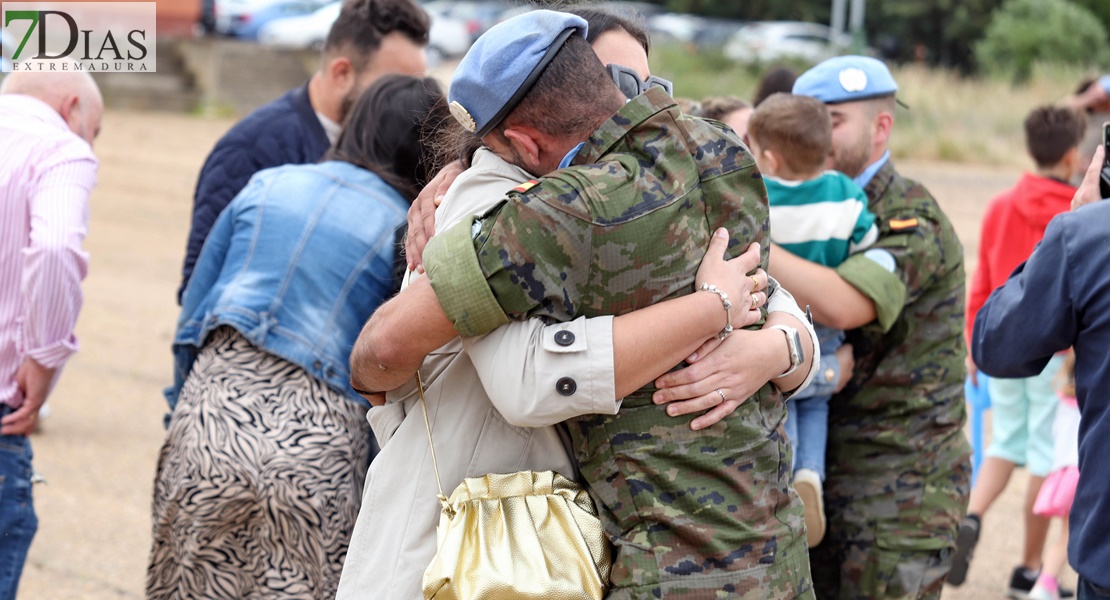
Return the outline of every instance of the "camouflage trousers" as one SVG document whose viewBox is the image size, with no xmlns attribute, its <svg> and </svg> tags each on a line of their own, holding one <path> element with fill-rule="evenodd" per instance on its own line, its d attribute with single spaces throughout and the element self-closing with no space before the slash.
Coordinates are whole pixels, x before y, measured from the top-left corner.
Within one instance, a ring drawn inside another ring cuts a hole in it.
<svg viewBox="0 0 1110 600">
<path fill-rule="evenodd" d="M 606 600 L 722 600 L 792 600 L 815 600 L 814 590 L 808 578 L 797 574 L 807 571 L 807 558 L 804 552 L 800 555 L 785 557 L 775 569 L 758 568 L 743 572 L 735 572 L 708 580 L 700 579 L 690 584 L 679 581 L 671 581 L 660 585 L 613 589 L 606 595 Z"/>
<path fill-rule="evenodd" d="M 824 493 L 828 529 L 824 542 L 810 551 L 812 576 L 817 597 L 851 599 L 938 598 L 949 570 L 957 530 L 966 510 L 970 489 L 970 448 L 960 428 L 938 432 L 928 443 L 909 452 L 865 438 L 847 439 L 830 431 L 827 478 Z"/>
<path fill-rule="evenodd" d="M 946 578 L 951 566 L 951 551 L 947 548 L 937 551 L 913 551 L 885 550 L 870 543 L 851 544 L 846 547 L 825 543 L 811 550 L 812 574 L 814 578 L 816 597 L 823 599 L 843 598 L 848 599 L 880 598 L 887 599 L 899 598 L 925 600 L 939 599 Z"/>
</svg>

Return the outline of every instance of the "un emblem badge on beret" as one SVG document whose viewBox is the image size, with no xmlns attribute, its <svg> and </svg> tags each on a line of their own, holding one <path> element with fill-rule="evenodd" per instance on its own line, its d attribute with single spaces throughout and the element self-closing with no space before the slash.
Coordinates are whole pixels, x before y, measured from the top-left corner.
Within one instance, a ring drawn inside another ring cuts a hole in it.
<svg viewBox="0 0 1110 600">
<path fill-rule="evenodd" d="M 862 70 L 858 68 L 847 68 L 840 71 L 839 76 L 839 82 L 842 88 L 847 92 L 851 93 L 863 91 L 867 87 L 868 79 L 866 73 Z"/>
<path fill-rule="evenodd" d="M 450 111 L 454 118 L 468 131 L 472 133 L 476 131 L 476 125 L 475 121 L 468 111 L 457 101 L 452 101 L 449 106 Z"/>
</svg>

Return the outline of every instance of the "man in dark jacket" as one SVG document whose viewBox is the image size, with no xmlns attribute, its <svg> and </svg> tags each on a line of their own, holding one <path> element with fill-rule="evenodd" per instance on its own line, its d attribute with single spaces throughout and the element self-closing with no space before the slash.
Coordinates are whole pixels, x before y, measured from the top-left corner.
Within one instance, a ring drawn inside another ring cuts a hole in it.
<svg viewBox="0 0 1110 600">
<path fill-rule="evenodd" d="M 1110 513 L 1107 509 L 1107 499 L 1110 495 L 1110 463 L 1105 458 L 1110 441 L 1110 273 L 1110 244 L 1105 243 L 1110 229 L 1110 202 L 1100 201 L 1098 181 L 1104 153 L 1100 146 L 1072 204 L 1072 212 L 1061 214 L 1049 223 L 1044 238 L 1027 262 L 1016 269 L 1007 282 L 993 293 L 977 314 L 972 339 L 972 355 L 981 371 L 995 377 L 1027 377 L 1040 373 L 1055 353 L 1074 347 L 1076 358 L 1076 394 L 1082 418 L 1079 436 L 1079 481 L 1071 512 L 1068 557 L 1079 575 L 1078 600 L 1110 597 L 1110 537 Z"/>
<path fill-rule="evenodd" d="M 259 108 L 231 129 L 216 145 L 206 160 L 198 179 L 181 285 L 178 291 L 178 302 L 191 277 L 193 269 L 208 234 L 220 213 L 258 171 L 286 164 L 310 163 L 320 159 L 337 137 L 347 112 L 359 95 L 381 76 L 394 73 L 422 76 L 425 69 L 424 47 L 427 43 L 430 21 L 424 10 L 410 0 L 354 0 L 346 3 L 326 39 L 319 68 L 308 83 Z"/>
</svg>

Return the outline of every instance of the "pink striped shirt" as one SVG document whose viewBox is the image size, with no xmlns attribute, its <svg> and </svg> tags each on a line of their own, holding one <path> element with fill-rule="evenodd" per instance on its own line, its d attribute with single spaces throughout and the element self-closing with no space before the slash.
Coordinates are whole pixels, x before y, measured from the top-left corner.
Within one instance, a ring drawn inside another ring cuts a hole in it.
<svg viewBox="0 0 1110 600">
<path fill-rule="evenodd" d="M 65 121 L 48 105 L 27 95 L 0 94 L 0 401 L 17 408 L 23 401 L 14 376 L 26 356 L 49 368 L 60 368 L 79 347 L 73 331 L 83 298 L 80 285 L 87 272 L 88 258 L 81 246 L 87 232 L 89 195 L 96 182 L 98 164 L 90 146 L 69 130 Z"/>
</svg>

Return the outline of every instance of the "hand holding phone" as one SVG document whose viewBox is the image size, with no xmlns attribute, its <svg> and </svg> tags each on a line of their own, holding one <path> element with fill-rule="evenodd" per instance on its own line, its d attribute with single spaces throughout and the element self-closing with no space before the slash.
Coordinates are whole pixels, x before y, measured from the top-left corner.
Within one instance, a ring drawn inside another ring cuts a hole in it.
<svg viewBox="0 0 1110 600">
<path fill-rule="evenodd" d="M 1086 205 L 1101 201 L 1103 196 L 1100 190 L 1104 168 L 1106 163 L 1105 158 L 1106 154 L 1104 146 L 1097 146 L 1093 157 L 1072 199 L 1070 209 L 1074 211 Z"/>
</svg>

